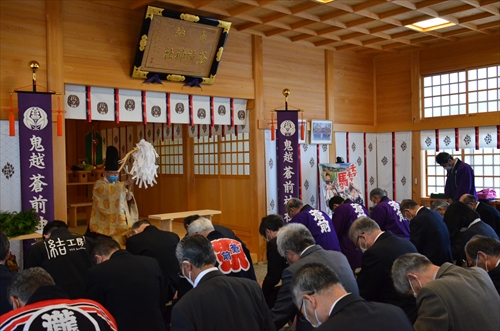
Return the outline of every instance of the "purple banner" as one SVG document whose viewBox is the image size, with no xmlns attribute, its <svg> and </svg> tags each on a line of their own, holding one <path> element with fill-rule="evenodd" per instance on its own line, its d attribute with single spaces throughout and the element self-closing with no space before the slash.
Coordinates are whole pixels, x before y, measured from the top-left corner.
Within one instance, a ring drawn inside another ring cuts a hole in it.
<svg viewBox="0 0 500 331">
<path fill-rule="evenodd" d="M 52 116 L 51 93 L 18 92 L 19 124 L 20 153 L 22 210 L 25 211 L 33 208 L 38 214 L 42 225 L 48 221 L 53 221 L 54 217 L 54 195 L 53 172 Z"/>
<path fill-rule="evenodd" d="M 298 119 L 298 111 L 283 111 L 277 110 L 277 123 L 278 121 L 276 146 L 277 150 L 276 157 L 277 161 L 278 213 L 283 216 L 286 223 L 291 219 L 286 212 L 286 204 L 290 198 L 299 198 L 299 172 L 300 174 L 298 155 L 298 136 L 299 132 Z"/>
</svg>

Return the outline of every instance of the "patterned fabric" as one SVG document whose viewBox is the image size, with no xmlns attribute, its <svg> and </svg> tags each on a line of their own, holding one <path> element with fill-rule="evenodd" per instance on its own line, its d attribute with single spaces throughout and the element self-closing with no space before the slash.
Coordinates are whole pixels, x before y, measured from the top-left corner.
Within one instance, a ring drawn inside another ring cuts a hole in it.
<svg viewBox="0 0 500 331">
<path fill-rule="evenodd" d="M 90 221 L 90 231 L 109 236 L 115 236 L 119 237 L 128 235 L 130 229 L 133 223 L 138 220 L 138 209 L 134 198 L 128 202 L 126 200 L 127 191 L 123 182 L 108 183 L 103 180 L 97 180 L 94 186 L 93 193 L 93 206 Z"/>
</svg>

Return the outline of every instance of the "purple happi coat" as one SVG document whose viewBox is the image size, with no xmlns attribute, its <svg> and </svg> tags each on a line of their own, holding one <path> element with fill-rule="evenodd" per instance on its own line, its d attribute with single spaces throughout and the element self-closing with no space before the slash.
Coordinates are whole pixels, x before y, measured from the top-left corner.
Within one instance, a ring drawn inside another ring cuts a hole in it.
<svg viewBox="0 0 500 331">
<path fill-rule="evenodd" d="M 331 220 L 328 215 L 320 210 L 313 209 L 310 205 L 305 205 L 290 221 L 289 223 L 300 223 L 304 225 L 309 229 L 317 244 L 326 250 L 333 250 L 341 252 L 339 241 Z"/>
<path fill-rule="evenodd" d="M 376 221 L 379 225 L 382 231 L 391 231 L 395 235 L 403 238 L 410 239 L 409 225 L 409 221 L 404 218 L 400 210 L 400 204 L 386 197 L 383 197 L 380 203 L 375 206 L 371 214 L 372 219 Z"/>
<path fill-rule="evenodd" d="M 348 235 L 349 229 L 351 225 L 357 218 L 364 217 L 370 217 L 370 214 L 364 206 L 347 200 L 347 201 L 335 208 L 335 211 L 332 217 L 332 222 L 339 239 L 342 252 L 346 256 L 351 267 L 354 270 L 361 267 L 362 252 L 356 248 L 354 244 L 350 239 Z"/>
</svg>

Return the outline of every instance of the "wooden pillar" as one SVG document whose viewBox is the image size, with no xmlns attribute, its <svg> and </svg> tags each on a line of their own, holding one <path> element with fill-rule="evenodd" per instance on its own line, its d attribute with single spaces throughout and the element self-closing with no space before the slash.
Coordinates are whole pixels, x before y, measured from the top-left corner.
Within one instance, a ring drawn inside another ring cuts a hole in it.
<svg viewBox="0 0 500 331">
<path fill-rule="evenodd" d="M 61 108 L 64 108 L 64 67 L 63 36 L 62 1 L 45 0 L 46 20 L 47 70 L 48 88 L 57 92 L 56 96 L 53 97 L 53 109 L 57 109 L 58 103 L 56 98 L 60 98 L 60 102 Z M 66 167 L 66 149 L 64 127 L 64 119 L 63 122 L 63 136 L 57 136 L 57 114 L 53 114 L 53 154 L 54 188 L 54 215 L 55 219 L 67 221 L 67 215 Z"/>
<path fill-rule="evenodd" d="M 264 240 L 262 240 L 258 231 L 260 221 L 267 213 L 266 203 L 265 168 L 266 164 L 264 146 L 264 132 L 258 128 L 258 119 L 265 118 L 264 102 L 263 93 L 264 95 L 263 72 L 263 48 L 262 37 L 254 35 L 252 37 L 252 57 L 254 88 L 254 108 L 249 111 L 250 115 L 249 120 L 251 124 L 250 129 L 250 174 L 251 180 L 250 195 L 252 210 L 252 219 L 255 223 L 252 227 L 251 234 L 252 240 L 258 240 L 258 245 L 252 246 L 258 246 L 257 261 L 264 261 L 266 248 Z"/>
<path fill-rule="evenodd" d="M 415 124 L 420 122 L 421 118 L 421 110 L 420 103 L 421 105 L 420 70 L 420 51 L 414 51 L 411 55 L 411 100 L 412 122 L 412 199 L 419 202 L 422 195 L 422 181 L 425 180 L 423 174 L 421 167 L 422 153 L 420 145 L 420 131 L 415 129 Z"/>
<path fill-rule="evenodd" d="M 324 61 L 325 69 L 325 97 L 326 115 L 326 119 L 332 121 L 332 128 L 334 131 L 335 125 L 335 115 L 334 92 L 334 84 L 335 80 L 334 73 L 334 52 L 330 50 L 324 50 L 325 57 Z M 332 143 L 329 149 L 329 157 L 330 163 L 333 163 L 336 158 L 336 148 L 335 135 L 333 132 Z"/>
</svg>

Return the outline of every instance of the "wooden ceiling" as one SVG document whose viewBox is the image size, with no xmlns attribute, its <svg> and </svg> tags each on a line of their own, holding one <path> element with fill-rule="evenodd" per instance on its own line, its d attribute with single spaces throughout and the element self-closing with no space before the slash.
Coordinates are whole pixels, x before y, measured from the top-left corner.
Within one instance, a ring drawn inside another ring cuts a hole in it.
<svg viewBox="0 0 500 331">
<path fill-rule="evenodd" d="M 358 53 L 398 52 L 442 45 L 447 43 L 482 35 L 495 35 L 500 37 L 500 1 L 496 0 L 359 0 L 338 0 L 325 4 L 312 0 L 163 0 L 157 1 L 143 0 L 128 1 L 129 9 L 144 9 L 146 4 L 232 22 L 232 29 L 242 32 L 304 45 L 308 45 L 338 51 L 350 51 Z M 434 17 L 444 18 L 456 25 L 429 32 L 418 32 L 405 26 Z"/>
</svg>

